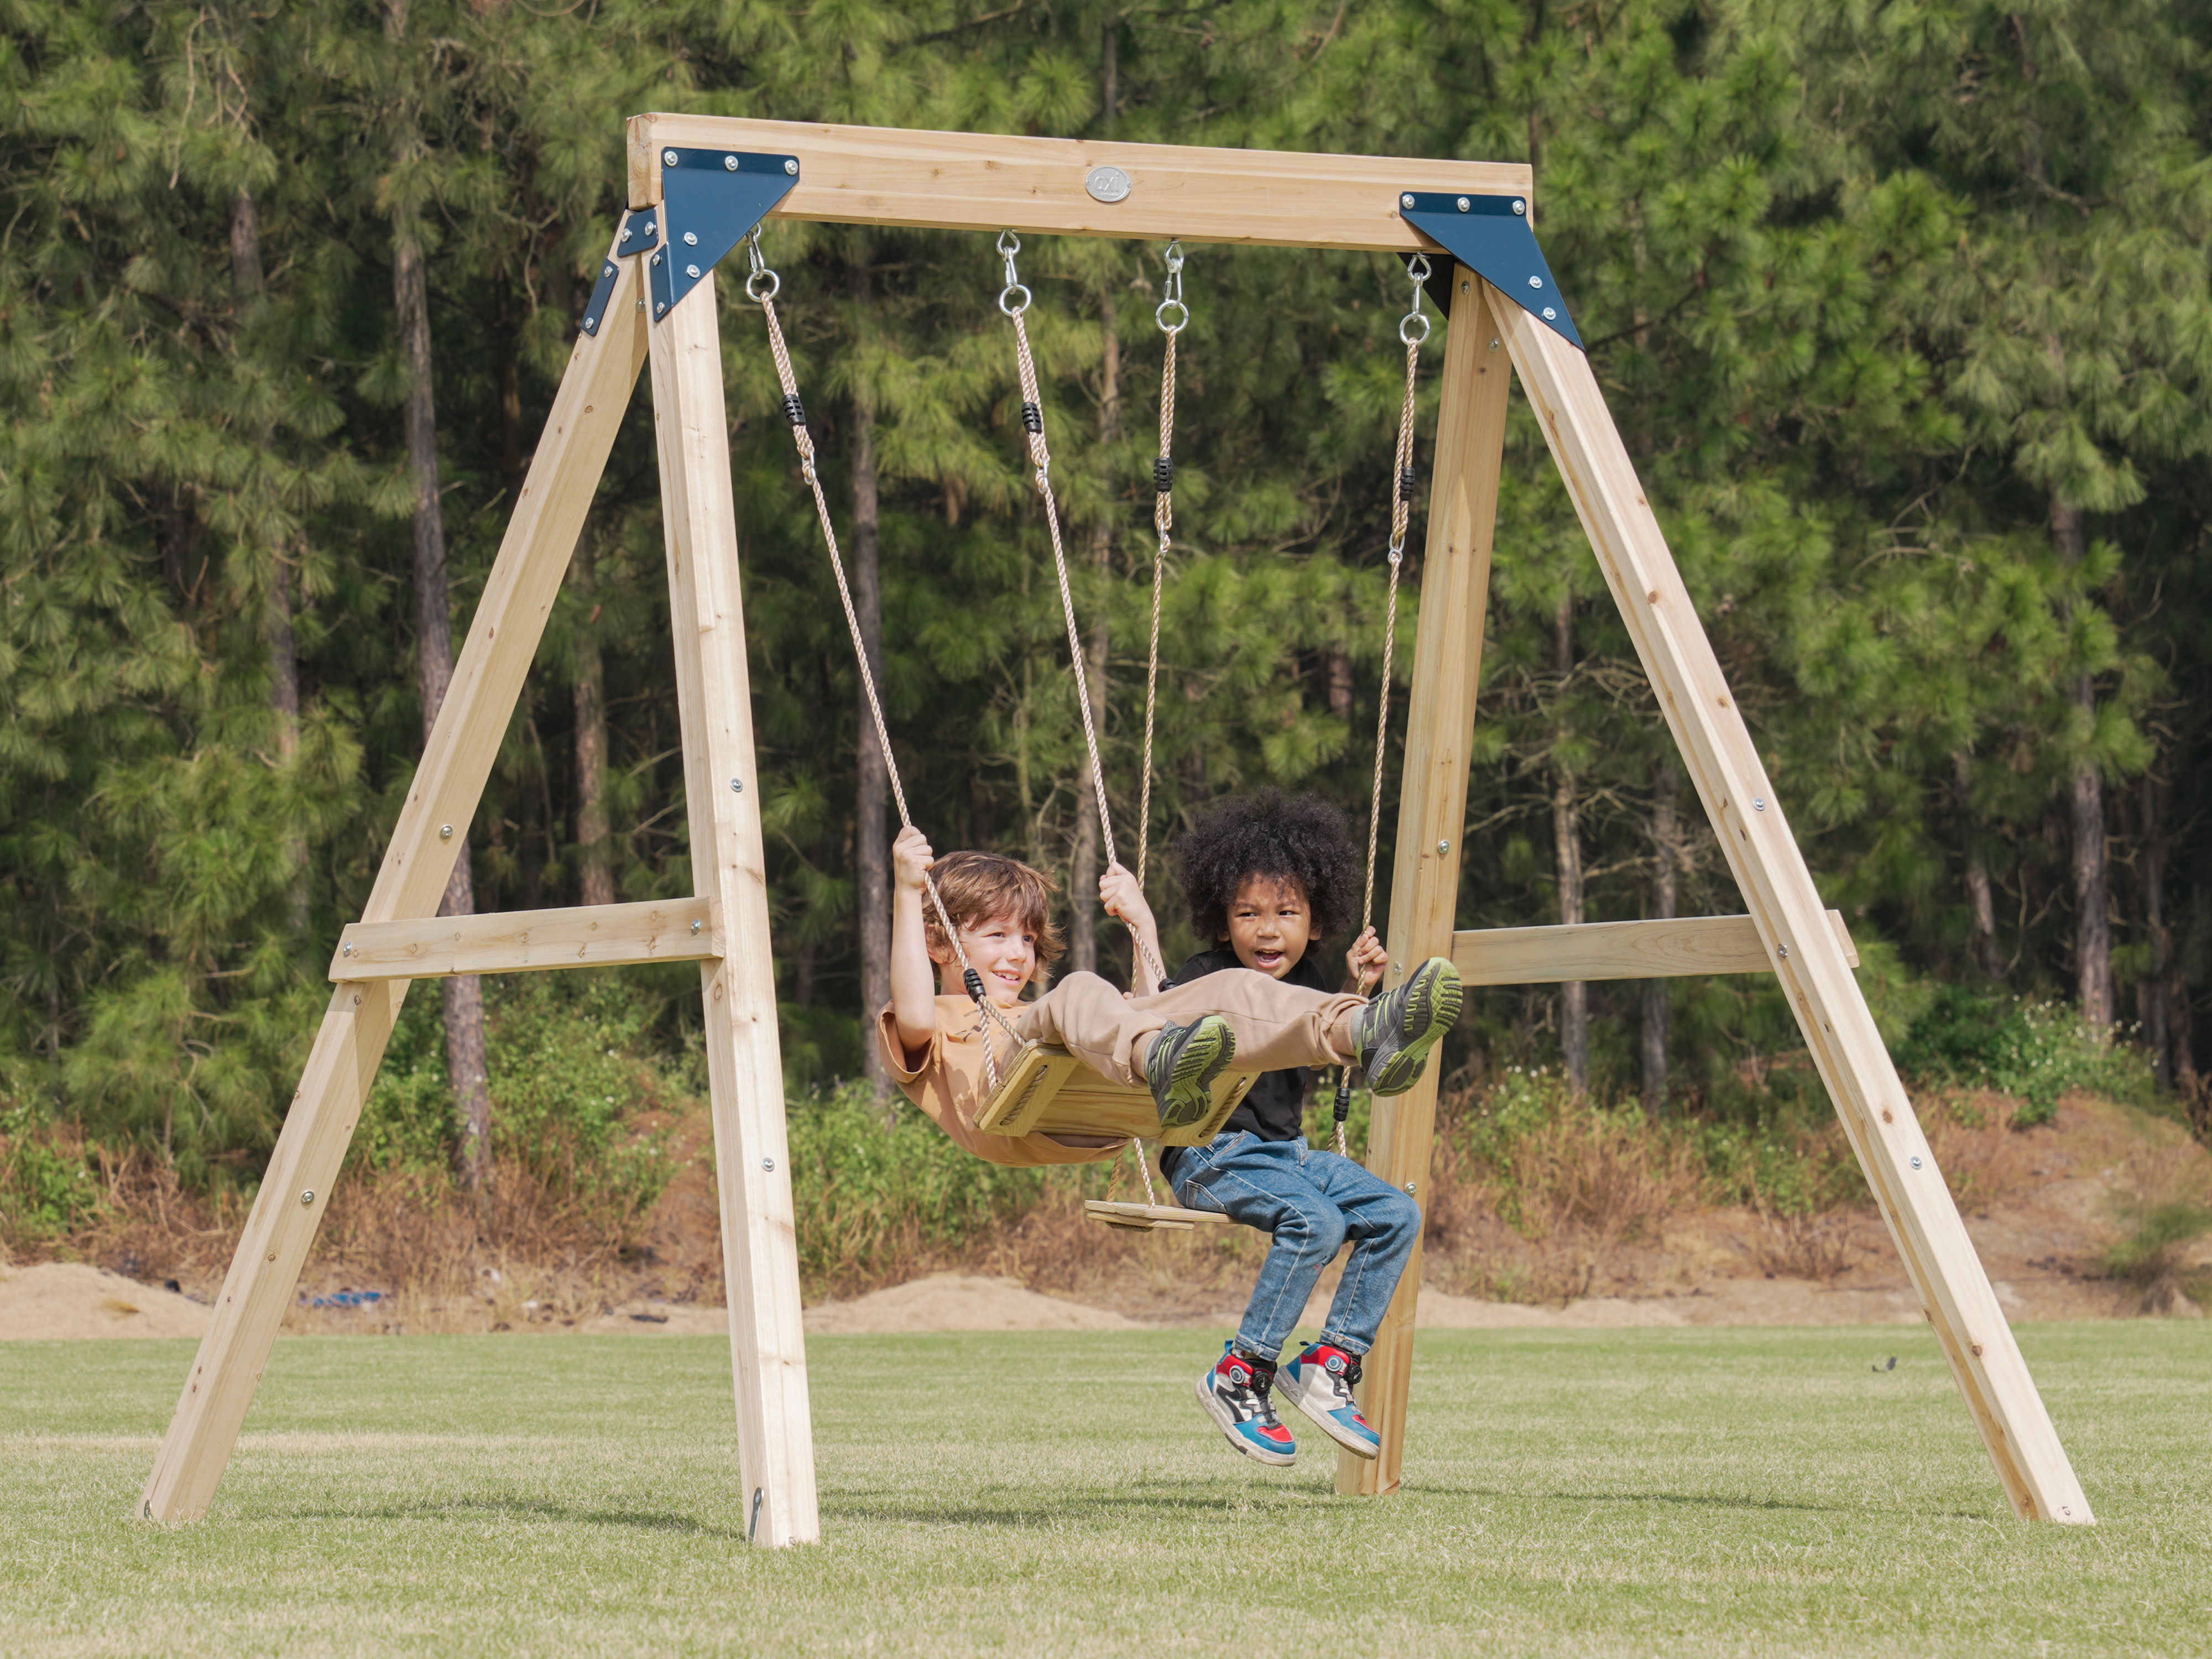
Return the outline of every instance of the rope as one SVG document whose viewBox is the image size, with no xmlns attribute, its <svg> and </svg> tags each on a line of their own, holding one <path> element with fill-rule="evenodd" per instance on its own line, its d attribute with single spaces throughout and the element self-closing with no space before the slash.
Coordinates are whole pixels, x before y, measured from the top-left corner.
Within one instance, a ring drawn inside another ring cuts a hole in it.
<svg viewBox="0 0 2212 1659">
<path fill-rule="evenodd" d="M 1360 933 L 1364 934 L 1372 924 L 1372 907 L 1382 788 L 1387 744 L 1398 591 L 1416 478 L 1413 462 L 1419 353 L 1430 331 L 1429 320 L 1420 310 L 1422 287 L 1431 271 L 1425 258 L 1418 255 L 1408 268 L 1413 287 L 1412 307 L 1400 323 L 1400 337 L 1406 349 L 1406 380 L 1393 466 L 1393 507 L 1388 558 L 1389 570 L 1384 647 L 1382 655 Z M 1347 1158 L 1346 1127 L 1351 1091 L 1351 1068 L 1341 1068 L 1334 1107 L 1335 1151 Z"/>
<path fill-rule="evenodd" d="M 1167 250 L 1165 295 L 1156 311 L 1156 321 L 1165 334 L 1160 397 L 1158 455 L 1155 464 L 1155 521 L 1158 536 L 1153 567 L 1142 755 L 1139 835 L 1136 876 L 1141 890 L 1145 884 L 1153 773 L 1152 762 L 1164 574 L 1172 529 L 1173 436 L 1176 398 L 1177 337 L 1190 317 L 1182 300 L 1181 274 L 1184 260 L 1177 241 Z M 1171 309 L 1180 319 L 1171 325 L 1167 319 Z"/>
<path fill-rule="evenodd" d="M 1103 840 L 1109 863 L 1118 863 L 1100 750 L 1091 710 L 1085 655 L 1073 602 L 1071 581 L 1055 500 L 1049 483 L 1050 460 L 1043 425 L 1041 395 L 1024 316 L 1031 295 L 1017 279 L 1014 263 L 1020 240 L 1011 230 L 1002 233 L 996 246 L 1005 260 L 1006 282 L 1000 296 L 1000 309 L 1012 319 L 1015 333 L 1023 422 L 1037 490 L 1043 501 L 1065 618 Z M 1165 975 L 1156 956 L 1136 927 L 1124 920 L 1157 984 L 1165 983 Z"/>
<path fill-rule="evenodd" d="M 902 827 L 914 827 L 844 568 L 794 374 L 774 302 L 781 281 L 762 259 L 757 229 L 748 241 L 752 268 L 745 284 L 746 295 L 762 307 L 787 416 L 790 420 L 802 475 L 811 488 L 854 649 L 859 672 Z M 985 1063 L 989 1087 L 994 1093 L 1001 1085 L 997 1060 L 981 1017 L 988 1016 L 1018 1048 L 1022 1040 L 986 994 L 934 881 L 926 879 L 924 885 L 961 967 L 963 986 L 980 1010 L 977 1033 L 985 1036 Z"/>
</svg>

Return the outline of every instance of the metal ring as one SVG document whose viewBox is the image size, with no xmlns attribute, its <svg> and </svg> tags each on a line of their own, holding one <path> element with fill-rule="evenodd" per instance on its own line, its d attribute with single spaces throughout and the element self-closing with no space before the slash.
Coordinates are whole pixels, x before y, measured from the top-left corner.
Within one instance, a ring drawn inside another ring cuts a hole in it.
<svg viewBox="0 0 2212 1659">
<path fill-rule="evenodd" d="M 756 302 L 765 305 L 775 298 L 780 291 L 780 276 L 774 270 L 763 269 L 750 272 L 745 279 L 744 290 L 748 297 Z M 757 286 L 764 277 L 769 285 L 765 293 L 759 291 Z"/>
<path fill-rule="evenodd" d="M 1179 333 L 1189 322 L 1189 311 L 1182 301 L 1171 298 L 1162 301 L 1156 310 L 1156 321 L 1160 328 L 1170 335 Z M 1167 314 L 1171 308 L 1180 313 L 1178 319 L 1171 325 L 1167 319 Z"/>
<path fill-rule="evenodd" d="M 1424 343 L 1430 335 L 1431 323 L 1425 313 L 1416 311 L 1408 313 L 1401 319 L 1399 333 L 1401 342 L 1410 346 Z M 1419 332 L 1416 334 L 1410 331 L 1413 325 L 1419 324 Z"/>
<path fill-rule="evenodd" d="M 1407 266 L 1409 277 L 1417 284 L 1425 283 L 1429 278 L 1431 273 L 1430 264 L 1425 253 L 1417 253 Z"/>
<path fill-rule="evenodd" d="M 1389 550 L 1388 558 L 1389 564 L 1395 568 L 1401 564 L 1403 555 L 1403 541 L 1401 538 L 1393 539 Z"/>
<path fill-rule="evenodd" d="M 1018 316 L 1027 309 L 1031 301 L 1030 293 L 1027 287 L 1018 283 L 1010 284 L 1003 289 L 999 299 L 999 306 L 1002 313 L 1011 317 Z M 1011 297 L 1018 294 L 1021 296 L 1018 304 L 1010 304 Z"/>
</svg>

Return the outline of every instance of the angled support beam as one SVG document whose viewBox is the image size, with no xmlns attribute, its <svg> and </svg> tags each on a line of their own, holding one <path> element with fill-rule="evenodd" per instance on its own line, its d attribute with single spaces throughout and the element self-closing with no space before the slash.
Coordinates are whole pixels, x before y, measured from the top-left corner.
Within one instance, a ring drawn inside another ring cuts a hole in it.
<svg viewBox="0 0 2212 1659">
<path fill-rule="evenodd" d="M 1453 282 L 1405 750 L 1387 943 L 1391 955 L 1384 985 L 1394 986 L 1424 959 L 1452 951 L 1464 819 L 1510 378 L 1486 284 L 1463 269 Z M 1390 1493 L 1400 1486 L 1421 1261 L 1417 1244 L 1364 1367 L 1359 1397 L 1383 1444 L 1374 1462 L 1340 1454 L 1337 1489 L 1345 1493 Z M 1419 1197 L 1426 1192 L 1439 1067 L 1431 1064 L 1413 1090 L 1375 1103 L 1365 1167 L 1382 1179 Z"/>
<path fill-rule="evenodd" d="M 434 915 L 466 836 L 441 837 L 439 826 L 470 823 L 646 356 L 646 324 L 635 261 L 628 261 L 613 286 L 611 325 L 577 342 L 422 758 L 405 799 L 362 920 L 371 923 Z M 141 1503 L 144 1516 L 162 1522 L 203 1516 L 216 1488 L 293 1292 L 404 995 L 407 981 L 399 979 L 337 987 Z"/>
<path fill-rule="evenodd" d="M 702 963 L 703 1011 L 748 1537 L 769 1547 L 816 1541 L 820 1535 L 765 870 L 714 276 L 708 270 L 687 297 L 652 328 L 652 377 L 694 883 L 727 928 L 727 955 Z"/>
<path fill-rule="evenodd" d="M 707 900 L 692 899 L 356 924 L 345 928 L 330 965 L 329 978 L 338 982 L 493 974 L 720 957 L 723 953 L 721 932 Z"/>
<path fill-rule="evenodd" d="M 1771 963 L 1755 924 L 1748 915 L 1635 921 L 1455 933 L 1449 953 L 1466 985 L 1505 985 L 1640 979 L 1770 971 Z M 1826 913 L 1850 966 L 1857 965 L 1857 956 L 1840 912 Z"/>
<path fill-rule="evenodd" d="M 1583 354 L 1516 306 L 1501 307 L 1508 347 L 1623 619 L 1814 1060 L 2013 1505 L 2022 1517 L 2087 1523 L 2092 1514 L 1823 908 L 1809 872 Z"/>
</svg>

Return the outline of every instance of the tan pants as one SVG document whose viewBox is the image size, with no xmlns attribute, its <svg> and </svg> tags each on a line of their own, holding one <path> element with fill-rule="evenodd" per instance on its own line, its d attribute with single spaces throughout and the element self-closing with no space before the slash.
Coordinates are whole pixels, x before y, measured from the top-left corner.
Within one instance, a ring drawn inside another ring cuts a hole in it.
<svg viewBox="0 0 2212 1659">
<path fill-rule="evenodd" d="M 1357 995 L 1325 994 L 1290 986 L 1255 970 L 1236 968 L 1150 996 L 1127 997 L 1096 974 L 1071 973 L 1039 1000 L 1025 1006 L 1012 1024 L 1024 1038 L 1064 1046 L 1097 1073 L 1137 1089 L 1147 1087 L 1142 1068 L 1153 1036 L 1166 1024 L 1188 1024 L 1205 1014 L 1218 1014 L 1227 1021 L 1236 1038 L 1235 1069 L 1264 1071 L 1352 1063 L 1354 1053 L 1351 1017 L 1366 1003 Z"/>
</svg>

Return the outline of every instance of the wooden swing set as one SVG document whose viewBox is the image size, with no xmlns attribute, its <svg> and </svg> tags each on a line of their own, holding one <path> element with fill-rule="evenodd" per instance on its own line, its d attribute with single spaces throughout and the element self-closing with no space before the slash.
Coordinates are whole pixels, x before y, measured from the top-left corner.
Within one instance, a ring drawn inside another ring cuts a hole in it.
<svg viewBox="0 0 2212 1659">
<path fill-rule="evenodd" d="M 820 1537 L 714 270 L 765 219 L 1379 252 L 1431 260 L 1448 319 L 1389 920 L 1387 987 L 1431 955 L 1450 955 L 1468 984 L 1533 983 L 1745 972 L 1776 974 L 2009 1500 L 2021 1517 L 2087 1523 L 2094 1518 L 1856 984 L 1842 920 L 1825 909 L 1635 474 L 1533 230 L 1532 172 L 1523 165 L 1170 147 L 647 114 L 629 122 L 629 211 L 623 219 L 363 916 L 343 932 L 329 969 L 336 988 L 141 1503 L 144 1516 L 166 1522 L 204 1514 L 233 1449 L 412 979 L 686 959 L 700 963 L 747 1533 L 769 1546 Z M 1474 932 L 1454 930 L 1459 859 L 1509 391 L 1518 375 L 1748 910 L 1747 915 Z M 688 900 L 440 919 L 436 911 L 641 371 L 650 363 L 696 895 Z M 1235 1103 L 1218 1097 L 1201 1124 L 1160 1126 L 1151 1104 L 1044 1050 L 1010 1063 L 994 1125 L 1201 1139 Z M 1340 1457 L 1340 1492 L 1388 1493 L 1400 1484 L 1420 1262 L 1416 1253 L 1366 1364 L 1361 1403 L 1383 1439 L 1376 1461 Z M 1436 1097 L 1434 1067 L 1409 1093 L 1376 1101 L 1366 1167 L 1417 1197 L 1429 1164 Z"/>
</svg>

